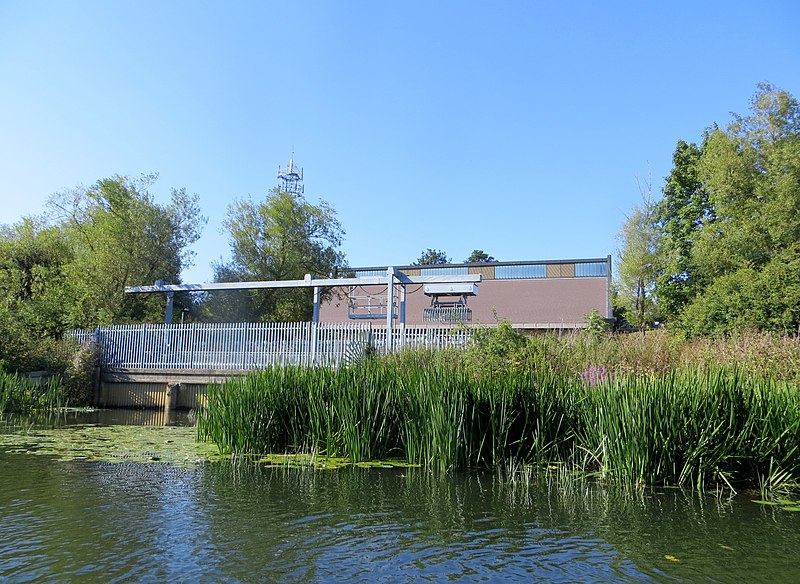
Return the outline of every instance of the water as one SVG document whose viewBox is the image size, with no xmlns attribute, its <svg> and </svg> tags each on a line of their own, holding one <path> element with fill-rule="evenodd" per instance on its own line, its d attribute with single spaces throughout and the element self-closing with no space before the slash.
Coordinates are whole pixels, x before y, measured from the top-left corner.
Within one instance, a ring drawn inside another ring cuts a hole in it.
<svg viewBox="0 0 800 584">
<path fill-rule="evenodd" d="M 183 468 L 164 464 L 65 462 L 38 456 L 0 453 L 0 581 L 163 582 L 297 582 L 526 581 L 579 582 L 800 582 L 800 514 L 759 505 L 742 496 L 729 500 L 671 490 L 653 492 L 603 488 L 592 484 L 515 486 L 501 483 L 491 475 L 465 474 L 438 479 L 419 469 L 346 468 L 330 472 L 219 463 Z"/>
</svg>

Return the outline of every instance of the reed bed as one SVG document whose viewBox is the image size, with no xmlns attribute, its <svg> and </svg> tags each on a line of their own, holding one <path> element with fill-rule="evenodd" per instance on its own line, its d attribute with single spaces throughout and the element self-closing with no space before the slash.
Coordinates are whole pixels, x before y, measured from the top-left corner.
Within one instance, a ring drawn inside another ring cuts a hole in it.
<svg viewBox="0 0 800 584">
<path fill-rule="evenodd" d="M 796 384 L 755 378 L 735 368 L 643 374 L 616 374 L 598 369 L 592 376 L 545 369 L 476 370 L 448 356 L 417 355 L 389 358 L 346 369 L 271 368 L 209 388 L 207 406 L 198 416 L 198 436 L 215 442 L 223 452 L 237 454 L 304 452 L 346 457 L 355 462 L 396 457 L 433 469 L 506 468 L 516 463 L 544 467 L 553 465 L 620 483 L 705 487 L 711 485 L 775 488 L 800 482 L 800 391 Z"/>
<path fill-rule="evenodd" d="M 40 384 L 33 383 L 26 377 L 16 374 L 0 371 L 0 413 L 28 414 L 38 410 L 51 410 L 64 406 L 63 389 L 60 380 L 55 377 L 49 378 L 47 382 Z"/>
</svg>

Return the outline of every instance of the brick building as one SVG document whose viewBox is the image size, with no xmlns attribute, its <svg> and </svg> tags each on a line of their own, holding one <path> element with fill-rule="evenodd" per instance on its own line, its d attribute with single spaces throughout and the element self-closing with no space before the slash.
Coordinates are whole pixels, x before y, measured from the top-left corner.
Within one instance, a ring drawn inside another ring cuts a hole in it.
<svg viewBox="0 0 800 584">
<path fill-rule="evenodd" d="M 527 330 L 572 329 L 584 326 L 586 316 L 595 308 L 603 317 L 612 318 L 610 303 L 611 257 L 586 259 L 456 264 L 429 266 L 396 266 L 396 270 L 408 277 L 480 275 L 480 282 L 457 284 L 406 284 L 404 295 L 398 284 L 392 313 L 399 314 L 404 299 L 405 323 L 409 325 L 462 322 L 477 324 L 493 324 L 501 320 L 509 320 L 514 327 Z M 336 290 L 320 305 L 320 322 L 343 322 L 361 319 L 385 319 L 387 314 L 387 283 L 352 286 Z M 352 268 L 350 275 L 357 277 L 376 277 L 388 274 L 386 267 Z"/>
</svg>

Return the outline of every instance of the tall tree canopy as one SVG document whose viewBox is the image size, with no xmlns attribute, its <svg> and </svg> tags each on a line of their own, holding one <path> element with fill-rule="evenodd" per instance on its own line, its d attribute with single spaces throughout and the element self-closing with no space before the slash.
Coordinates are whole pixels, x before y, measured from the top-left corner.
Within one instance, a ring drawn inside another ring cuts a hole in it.
<svg viewBox="0 0 800 584">
<path fill-rule="evenodd" d="M 737 116 L 726 128 L 712 127 L 707 133 L 702 155 L 698 165 L 699 176 L 708 193 L 714 216 L 699 233 L 694 250 L 698 275 L 708 283 L 687 308 L 682 323 L 692 334 L 711 333 L 717 334 L 745 327 L 754 327 L 778 331 L 797 331 L 800 324 L 800 250 L 800 106 L 793 96 L 768 84 L 761 84 L 751 102 L 751 114 L 743 117 Z"/>
<path fill-rule="evenodd" d="M 470 255 L 469 257 L 465 259 L 465 263 L 483 263 L 496 262 L 497 260 L 493 257 L 483 251 L 479 249 L 475 249 Z"/>
<path fill-rule="evenodd" d="M 663 235 L 659 241 L 660 253 L 663 263 L 660 267 L 656 282 L 660 310 L 667 319 L 676 317 L 701 288 L 702 283 L 695 267 L 693 247 L 700 230 L 710 221 L 714 219 L 713 209 L 707 192 L 699 176 L 698 165 L 702 153 L 698 145 L 680 140 L 673 155 L 673 168 L 663 189 L 663 197 L 654 208 L 654 218 Z"/>
<path fill-rule="evenodd" d="M 421 255 L 412 265 L 442 265 L 451 263 L 450 259 L 444 251 L 427 248 Z"/>
<path fill-rule="evenodd" d="M 51 341 L 59 339 L 68 326 L 64 308 L 70 305 L 65 283 L 64 268 L 74 257 L 73 251 L 63 232 L 34 218 L 26 218 L 18 224 L 3 228 L 0 234 L 0 339 L 0 369 L 49 369 L 48 354 L 53 353 Z"/>
<path fill-rule="evenodd" d="M 125 295 L 125 286 L 148 284 L 161 280 L 178 283 L 182 269 L 190 264 L 193 254 L 188 247 L 197 240 L 205 218 L 201 216 L 196 196 L 188 196 L 184 189 L 172 189 L 170 205 L 156 204 L 148 189 L 156 179 L 155 174 L 135 179 L 119 176 L 101 180 L 88 189 L 80 188 L 54 196 L 50 202 L 51 210 L 60 227 L 64 229 L 74 251 L 74 259 L 64 268 L 73 301 L 66 308 L 70 325 L 77 327 L 126 322 L 159 321 L 163 316 L 163 298 L 147 295 Z"/>
<path fill-rule="evenodd" d="M 749 115 L 736 117 L 727 127 L 712 126 L 706 131 L 702 148 L 679 142 L 657 215 L 662 234 L 660 251 L 667 259 L 659 276 L 655 292 L 664 313 L 672 318 L 672 323 L 691 335 L 722 334 L 751 327 L 782 332 L 797 331 L 800 326 L 800 163 L 800 105 L 792 95 L 769 84 L 760 84 L 752 100 Z"/>
<path fill-rule="evenodd" d="M 656 224 L 656 206 L 652 200 L 651 185 L 649 180 L 645 188 L 640 188 L 643 203 L 634 207 L 623 225 L 618 237 L 620 244 L 617 265 L 618 288 L 617 293 L 620 303 L 629 315 L 629 321 L 643 332 L 658 318 L 655 297 L 656 276 L 662 263 L 659 257 L 659 242 L 661 235 Z"/>
<path fill-rule="evenodd" d="M 230 236 L 232 256 L 228 262 L 217 263 L 214 268 L 216 281 L 241 281 L 301 279 L 307 274 L 324 277 L 337 273 L 346 263 L 343 253 L 339 250 L 344 234 L 333 207 L 323 201 L 313 206 L 302 196 L 280 191 L 276 188 L 269 193 L 265 200 L 258 202 L 249 199 L 237 201 L 230 206 L 224 225 Z M 312 308 L 311 289 L 267 289 L 236 294 L 222 293 L 210 298 L 207 304 L 206 317 L 219 320 L 251 320 L 294 321 L 310 319 Z"/>
<path fill-rule="evenodd" d="M 55 346 L 66 330 L 114 323 L 163 321 L 164 298 L 125 295 L 124 286 L 151 283 L 158 279 L 178 282 L 181 270 L 190 263 L 192 255 L 188 248 L 197 238 L 204 219 L 200 216 L 195 197 L 188 196 L 184 190 L 173 190 L 170 205 L 156 204 L 148 190 L 155 176 L 133 180 L 118 176 L 100 181 L 88 189 L 79 188 L 56 195 L 49 200 L 48 217 L 26 218 L 16 224 L 0 228 L 0 338 L 0 367 L 26 370 L 51 367 L 57 354 Z"/>
</svg>

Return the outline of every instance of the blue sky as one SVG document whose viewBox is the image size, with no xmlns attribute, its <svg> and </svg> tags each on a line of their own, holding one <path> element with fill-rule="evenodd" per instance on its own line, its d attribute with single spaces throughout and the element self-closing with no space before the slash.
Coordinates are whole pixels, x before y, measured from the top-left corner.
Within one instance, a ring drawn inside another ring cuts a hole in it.
<svg viewBox="0 0 800 584">
<path fill-rule="evenodd" d="M 167 202 L 170 186 L 196 193 L 209 220 L 196 249 L 195 265 L 184 272 L 184 282 L 209 281 L 212 261 L 228 256 L 229 242 L 220 229 L 228 204 L 239 197 L 263 197 L 276 183 L 277 165 L 286 165 L 291 154 L 305 170 L 306 196 L 312 203 L 324 198 L 336 209 L 347 234 L 343 248 L 351 266 L 411 264 L 426 247 L 442 249 L 459 262 L 477 247 L 504 261 L 606 256 L 615 253 L 617 232 L 631 206 L 641 200 L 637 183 L 651 174 L 654 190 L 660 191 L 677 140 L 698 141 L 707 125 L 730 122 L 730 112 L 745 113 L 758 82 L 768 81 L 800 97 L 800 5 L 795 0 L 752 2 L 329 2 L 3 1 L 0 8 L 0 224 L 42 212 L 50 194 L 111 176 L 159 172 L 160 178 L 152 190 L 159 202 Z"/>
</svg>

